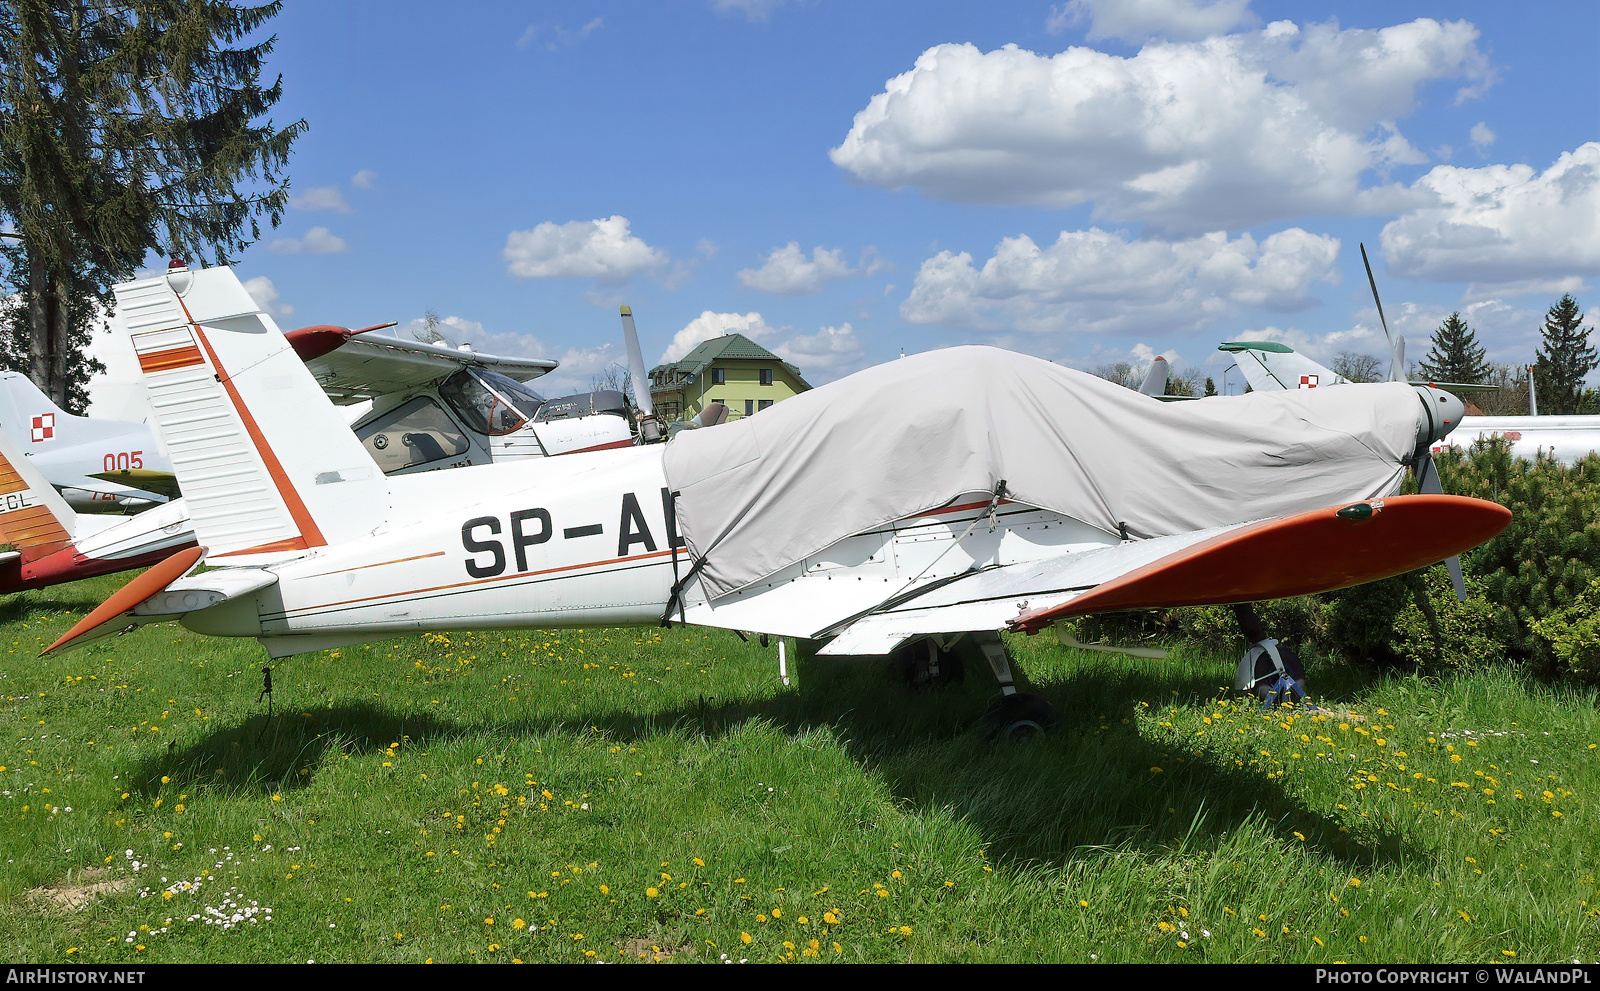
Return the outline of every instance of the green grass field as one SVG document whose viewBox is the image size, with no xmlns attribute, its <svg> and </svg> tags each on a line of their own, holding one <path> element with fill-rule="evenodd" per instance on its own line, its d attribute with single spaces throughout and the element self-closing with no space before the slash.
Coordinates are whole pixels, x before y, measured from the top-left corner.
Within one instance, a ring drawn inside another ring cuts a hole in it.
<svg viewBox="0 0 1600 991">
<path fill-rule="evenodd" d="M 1599 959 L 1600 721 L 1594 691 L 1545 686 L 1499 672 L 1439 682 L 1316 665 L 1310 674 L 1322 708 L 1271 711 L 1225 691 L 1237 657 L 1151 661 L 1063 650 L 1048 637 L 1012 640 L 1021 674 L 1061 709 L 1058 732 L 1018 747 L 988 744 L 977 722 L 994 687 L 986 671 L 939 693 L 910 694 L 876 666 L 809 665 L 788 688 L 779 683 L 775 650 L 717 631 L 678 628 L 423 636 L 287 659 L 274 668 L 274 707 L 258 697 L 265 654 L 255 642 L 207 639 L 158 625 L 54 659 L 37 652 L 121 582 L 113 577 L 7 599 L 0 674 L 0 956 L 15 962 L 912 961 L 1595 962 Z"/>
</svg>

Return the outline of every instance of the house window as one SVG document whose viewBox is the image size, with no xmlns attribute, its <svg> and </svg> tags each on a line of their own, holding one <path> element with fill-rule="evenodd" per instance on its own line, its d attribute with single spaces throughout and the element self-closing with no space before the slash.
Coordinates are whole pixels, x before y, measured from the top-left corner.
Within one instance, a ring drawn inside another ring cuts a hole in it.
<svg viewBox="0 0 1600 991">
<path fill-rule="evenodd" d="M 713 385 L 718 385 L 725 384 L 725 369 L 719 367 L 715 367 L 711 370 L 712 382 Z"/>
<path fill-rule="evenodd" d="M 765 410 L 773 404 L 773 400 L 760 400 L 758 403 L 758 410 Z"/>
<path fill-rule="evenodd" d="M 744 403 L 744 416 L 752 416 L 754 412 L 754 400 L 747 399 Z"/>
<path fill-rule="evenodd" d="M 760 386 L 768 386 L 772 385 L 773 379 L 771 368 L 764 368 L 759 371 Z"/>
</svg>

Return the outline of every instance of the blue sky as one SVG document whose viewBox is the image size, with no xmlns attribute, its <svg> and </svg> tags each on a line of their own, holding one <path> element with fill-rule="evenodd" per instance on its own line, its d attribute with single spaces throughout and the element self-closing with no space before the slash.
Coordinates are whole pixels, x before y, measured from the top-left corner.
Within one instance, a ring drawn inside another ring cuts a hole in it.
<svg viewBox="0 0 1600 991">
<path fill-rule="evenodd" d="M 1440 320 L 1459 309 L 1497 362 L 1530 362 L 1545 309 L 1570 290 L 1588 310 L 1600 270 L 1600 3 L 1572 2 L 1270 2 L 1266 0 L 1088 0 L 994 3 L 786 0 L 531 3 L 290 0 L 269 26 L 278 39 L 268 68 L 285 82 L 275 121 L 307 120 L 289 167 L 294 199 L 281 225 L 244 252 L 235 269 L 283 325 L 411 323 L 433 310 L 479 350 L 560 358 L 544 392 L 578 391 L 622 359 L 617 304 L 633 306 L 648 364 L 679 356 L 703 338 L 738 329 L 797 364 L 814 385 L 905 353 L 965 343 L 994 343 L 1083 368 L 1162 354 L 1222 379 L 1220 340 L 1278 338 L 1327 361 L 1344 349 L 1386 355 L 1356 244 L 1372 253 L 1387 316 L 1419 359 Z"/>
</svg>

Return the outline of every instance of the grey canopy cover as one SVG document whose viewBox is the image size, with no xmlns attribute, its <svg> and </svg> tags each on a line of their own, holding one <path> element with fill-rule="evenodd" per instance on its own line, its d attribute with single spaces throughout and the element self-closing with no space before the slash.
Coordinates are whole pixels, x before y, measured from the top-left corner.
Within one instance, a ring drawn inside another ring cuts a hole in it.
<svg viewBox="0 0 1600 991">
<path fill-rule="evenodd" d="M 988 347 L 957 347 L 911 356 L 865 370 L 725 425 L 678 434 L 664 452 L 665 472 L 677 499 L 677 525 L 713 598 L 739 590 L 852 535 L 1006 484 L 1006 499 L 1058 512 L 1116 534 L 1121 524 L 1134 538 L 1167 535 L 1388 495 L 1398 490 L 1425 412 L 1415 392 L 1402 382 L 1165 403 L 1079 371 L 1025 355 Z"/>
</svg>

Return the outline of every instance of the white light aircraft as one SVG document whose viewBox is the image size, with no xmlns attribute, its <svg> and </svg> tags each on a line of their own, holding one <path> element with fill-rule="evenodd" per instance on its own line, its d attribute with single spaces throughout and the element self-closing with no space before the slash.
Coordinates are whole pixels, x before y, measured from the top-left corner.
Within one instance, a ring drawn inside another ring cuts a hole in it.
<svg viewBox="0 0 1600 991">
<path fill-rule="evenodd" d="M 1020 734 L 1050 721 L 1047 702 L 1016 692 L 999 630 L 1036 631 L 1067 615 L 1184 604 L 1245 602 L 1344 587 L 1433 563 L 1498 533 L 1510 514 L 1492 503 L 1441 495 L 1394 497 L 1404 474 L 1449 427 L 1459 403 L 1446 393 L 1394 384 L 1167 404 L 1048 362 L 990 348 L 951 348 L 880 365 L 715 430 L 683 431 L 664 444 L 393 477 L 380 473 L 300 360 L 227 268 L 119 285 L 117 319 L 140 356 L 152 406 L 186 494 L 200 546 L 176 554 L 132 580 L 45 651 L 76 647 L 142 624 L 171 619 L 204 634 L 257 638 L 274 658 L 421 631 L 683 622 L 798 638 L 823 654 L 926 657 L 932 667 L 964 638 L 978 646 L 1002 686 L 995 725 Z"/>
</svg>

